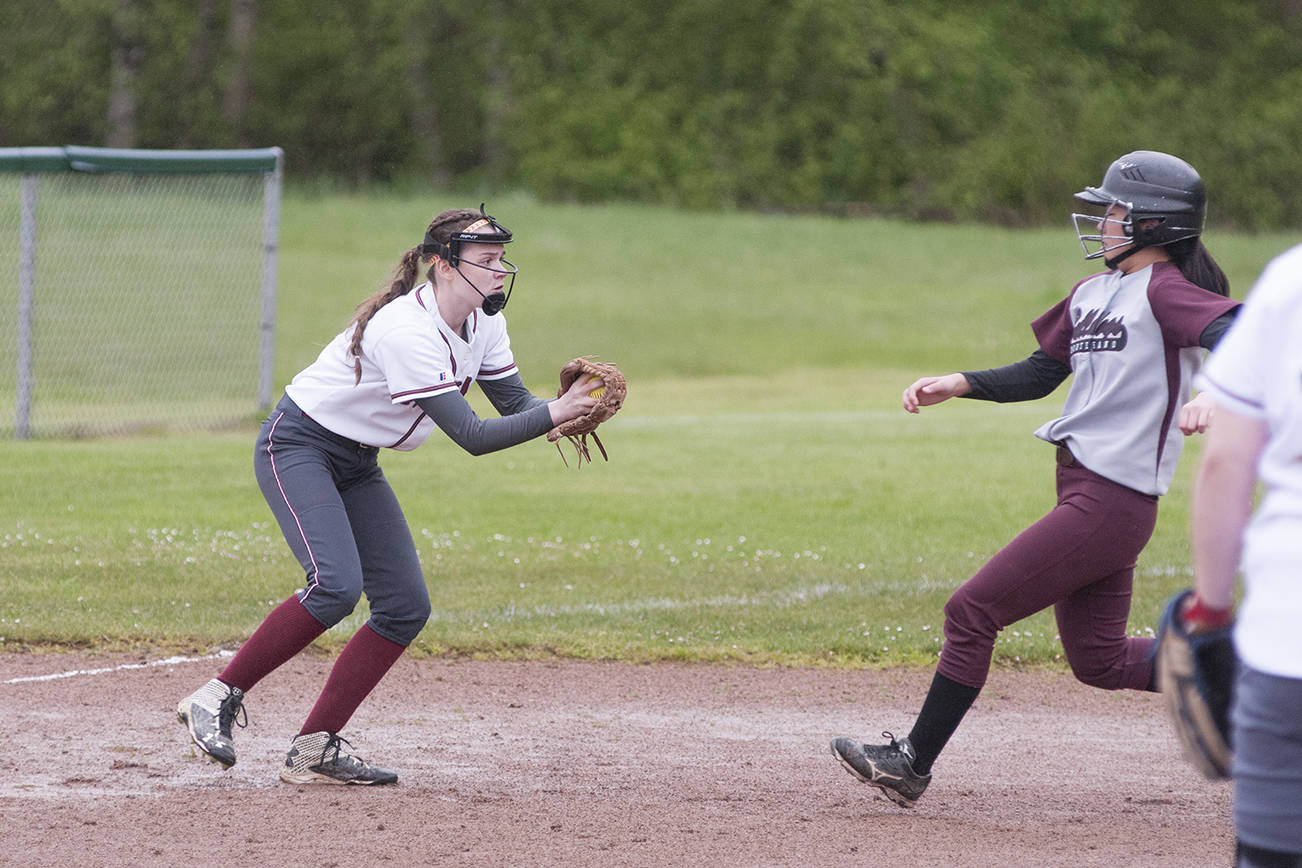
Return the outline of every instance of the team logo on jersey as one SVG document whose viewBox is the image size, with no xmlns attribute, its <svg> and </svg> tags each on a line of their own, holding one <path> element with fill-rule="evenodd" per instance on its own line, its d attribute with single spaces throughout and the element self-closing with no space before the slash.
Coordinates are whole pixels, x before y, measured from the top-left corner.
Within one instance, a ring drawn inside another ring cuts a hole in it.
<svg viewBox="0 0 1302 868">
<path fill-rule="evenodd" d="M 1112 316 L 1106 311 L 1094 309 L 1085 313 L 1074 325 L 1070 346 L 1071 355 L 1081 352 L 1116 352 L 1124 349 L 1128 339 L 1128 332 L 1122 317 Z"/>
</svg>

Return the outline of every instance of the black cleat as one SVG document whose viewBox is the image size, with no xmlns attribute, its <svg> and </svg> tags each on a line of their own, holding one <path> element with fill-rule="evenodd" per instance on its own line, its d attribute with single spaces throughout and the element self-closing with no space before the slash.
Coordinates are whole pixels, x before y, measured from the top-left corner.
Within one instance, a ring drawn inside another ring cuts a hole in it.
<svg viewBox="0 0 1302 868">
<path fill-rule="evenodd" d="M 381 785 L 397 783 L 396 773 L 371 765 L 360 758 L 341 751 L 341 745 L 352 745 L 335 732 L 319 732 L 300 735 L 294 738 L 280 773 L 281 781 L 294 784 L 308 784 Z"/>
<path fill-rule="evenodd" d="M 243 707 L 244 692 L 238 688 L 229 686 L 217 679 L 213 679 L 193 694 L 180 701 L 177 707 L 177 718 L 186 726 L 195 745 L 211 760 L 228 769 L 235 764 L 236 758 L 232 734 L 232 723 L 244 728 L 247 724 L 247 715 Z"/>
<path fill-rule="evenodd" d="M 925 791 L 931 779 L 931 774 L 921 775 L 914 772 L 915 751 L 907 738 L 897 741 L 890 732 L 884 732 L 883 737 L 890 739 L 890 745 L 874 745 L 862 744 L 849 738 L 839 737 L 831 742 L 831 751 L 851 774 L 881 791 L 884 795 L 901 807 L 912 807 Z"/>
</svg>

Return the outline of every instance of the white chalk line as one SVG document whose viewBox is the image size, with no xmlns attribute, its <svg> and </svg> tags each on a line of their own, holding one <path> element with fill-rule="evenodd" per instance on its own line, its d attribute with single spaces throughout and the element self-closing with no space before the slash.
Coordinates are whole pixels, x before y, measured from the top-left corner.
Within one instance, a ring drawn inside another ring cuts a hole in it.
<svg viewBox="0 0 1302 868">
<path fill-rule="evenodd" d="M 701 599 L 653 598 L 610 603 L 590 602 L 557 606 L 539 605 L 519 608 L 509 605 L 487 610 L 442 610 L 433 612 L 429 620 L 443 622 L 485 618 L 514 620 L 587 614 L 610 615 L 703 608 L 765 606 L 781 608 L 823 598 L 830 595 L 849 593 L 853 589 L 840 583 L 827 583 L 808 587 L 733 595 L 722 595 Z"/>
<path fill-rule="evenodd" d="M 662 416 L 620 416 L 619 423 L 622 427 L 649 428 L 714 425 L 725 426 L 750 426 L 760 423 L 843 423 L 886 420 L 908 423 L 910 417 L 899 406 L 888 409 L 869 409 L 816 411 L 778 410 L 774 411 L 741 413 L 692 414 Z M 1033 405 L 1001 405 L 996 409 L 1003 415 L 1046 415 L 1045 407 Z"/>
<path fill-rule="evenodd" d="M 143 663 L 123 664 L 111 667 L 67 671 L 34 676 L 27 676 L 2 680 L 0 684 L 11 684 L 50 681 L 81 676 L 90 676 L 120 671 L 175 665 L 183 663 L 200 662 L 234 656 L 234 652 L 222 651 L 215 654 L 202 657 L 192 657 L 176 656 Z"/>
</svg>

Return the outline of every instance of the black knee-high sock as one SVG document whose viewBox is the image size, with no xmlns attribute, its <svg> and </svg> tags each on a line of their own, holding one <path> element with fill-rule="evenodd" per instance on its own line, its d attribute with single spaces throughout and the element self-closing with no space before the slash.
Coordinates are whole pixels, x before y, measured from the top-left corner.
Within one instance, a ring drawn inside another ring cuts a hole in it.
<svg viewBox="0 0 1302 868">
<path fill-rule="evenodd" d="M 937 672 L 934 677 L 920 713 L 908 738 L 916 753 L 916 760 L 913 764 L 915 773 L 928 774 L 933 764 L 979 694 L 980 688 L 970 687 L 951 680 Z"/>
</svg>

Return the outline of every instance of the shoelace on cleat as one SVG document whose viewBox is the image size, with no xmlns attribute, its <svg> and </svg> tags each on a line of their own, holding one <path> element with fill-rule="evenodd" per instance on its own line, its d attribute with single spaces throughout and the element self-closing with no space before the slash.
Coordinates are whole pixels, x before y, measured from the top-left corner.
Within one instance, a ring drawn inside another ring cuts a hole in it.
<svg viewBox="0 0 1302 868">
<path fill-rule="evenodd" d="M 887 731 L 883 731 L 881 736 L 889 740 L 891 748 L 895 750 L 908 762 L 911 770 L 914 760 L 914 758 L 908 750 L 894 737 L 893 733 Z"/>
<path fill-rule="evenodd" d="M 244 729 L 248 725 L 247 713 L 243 705 L 242 697 L 237 697 L 233 690 L 222 701 L 219 708 L 219 732 L 228 738 L 232 735 L 232 723 Z"/>
<path fill-rule="evenodd" d="M 321 765 L 339 764 L 341 756 L 345 759 L 353 762 L 360 766 L 365 766 L 364 762 L 358 757 L 342 752 L 342 744 L 352 748 L 351 743 L 337 733 L 331 732 L 322 753 Z M 327 757 L 333 750 L 333 754 L 328 760 Z"/>
</svg>

